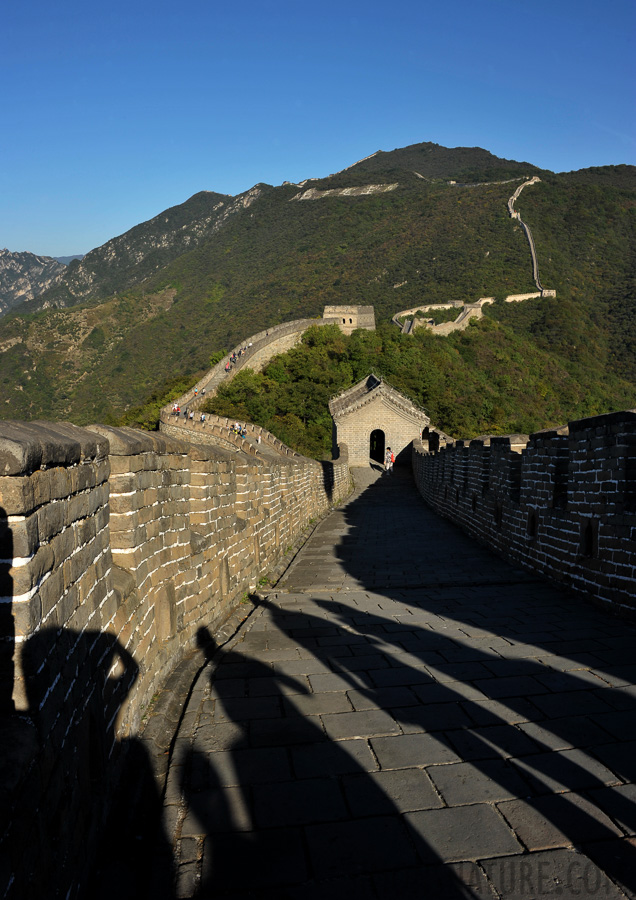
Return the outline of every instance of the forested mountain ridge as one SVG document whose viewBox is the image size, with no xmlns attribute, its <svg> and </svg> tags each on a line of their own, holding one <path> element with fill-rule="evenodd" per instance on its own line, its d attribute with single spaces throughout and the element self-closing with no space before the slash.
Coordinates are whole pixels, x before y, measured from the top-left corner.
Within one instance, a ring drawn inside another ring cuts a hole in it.
<svg viewBox="0 0 636 900">
<path fill-rule="evenodd" d="M 36 296 L 25 309 L 30 312 L 49 307 L 65 307 L 96 298 L 105 298 L 129 289 L 200 243 L 204 236 L 214 233 L 231 213 L 242 206 L 238 198 L 202 190 L 184 203 L 168 209 L 90 252 L 80 259 L 72 260 L 58 281 L 47 290 Z"/>
<path fill-rule="evenodd" d="M 208 366 L 210 355 L 280 321 L 321 314 L 325 304 L 352 303 L 374 304 L 377 322 L 388 321 L 394 312 L 423 302 L 474 301 L 480 297 L 533 291 L 529 248 L 521 227 L 509 218 L 506 202 L 516 185 L 496 183 L 539 175 L 541 182 L 525 190 L 516 206 L 534 234 L 543 285 L 557 289 L 557 301 L 531 301 L 516 306 L 495 302 L 483 323 L 470 328 L 470 340 L 438 338 L 449 350 L 434 354 L 441 369 L 430 385 L 444 386 L 439 425 L 452 432 L 462 421 L 451 408 L 454 386 L 458 405 L 476 403 L 478 391 L 462 392 L 453 379 L 466 377 L 449 362 L 459 356 L 501 395 L 507 387 L 497 367 L 508 368 L 513 353 L 521 369 L 541 352 L 554 362 L 546 367 L 545 393 L 574 397 L 563 389 L 564 379 L 594 379 L 593 409 L 636 403 L 633 276 L 636 256 L 636 168 L 621 166 L 557 175 L 470 148 L 446 149 L 433 144 L 421 144 L 388 153 L 377 153 L 330 177 L 274 187 L 261 184 L 237 198 L 220 198 L 235 211 L 202 237 L 196 247 L 174 258 L 140 284 L 74 307 L 3 319 L 0 341 L 0 371 L 4 418 L 68 418 L 75 422 L 118 421 L 123 413 L 173 382 L 195 376 Z M 392 191 L 358 196 L 326 196 L 302 202 L 291 202 L 303 188 L 323 190 L 368 185 L 398 185 Z M 489 417 L 499 431 L 510 417 L 494 395 L 481 413 L 467 419 L 488 426 Z M 542 428 L 553 414 L 569 416 L 573 402 L 533 408 L 524 421 Z M 585 389 L 577 393 L 576 410 L 585 410 Z M 415 391 L 421 398 L 431 397 L 415 384 Z"/>
</svg>

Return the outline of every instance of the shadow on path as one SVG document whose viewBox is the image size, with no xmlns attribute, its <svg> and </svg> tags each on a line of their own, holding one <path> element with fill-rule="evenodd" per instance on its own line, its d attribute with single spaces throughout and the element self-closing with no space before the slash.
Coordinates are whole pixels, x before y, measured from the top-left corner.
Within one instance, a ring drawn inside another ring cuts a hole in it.
<svg viewBox="0 0 636 900">
<path fill-rule="evenodd" d="M 494 897 L 493 887 L 507 898 L 554 893 L 565 881 L 572 894 L 593 882 L 605 897 L 623 896 L 613 882 L 636 892 L 634 773 L 636 766 L 634 628 L 604 617 L 584 602 L 509 567 L 427 509 L 403 473 L 383 477 L 324 522 L 243 639 L 240 650 L 222 654 L 213 674 L 210 699 L 205 701 L 182 784 L 189 810 L 181 834 L 181 862 L 187 870 L 190 856 L 202 857 L 200 897 L 388 897 L 400 892 L 413 897 Z"/>
<path fill-rule="evenodd" d="M 214 724 L 198 729 L 195 745 L 183 762 L 183 788 L 189 812 L 182 829 L 182 840 L 204 834 L 203 865 L 197 897 L 312 898 L 366 898 L 376 896 L 370 873 L 377 870 L 414 869 L 423 857 L 430 866 L 426 880 L 432 896 L 454 898 L 477 897 L 468 883 L 470 873 L 439 865 L 442 860 L 410 825 L 400 819 L 398 806 L 370 773 L 376 766 L 364 740 L 340 743 L 326 735 L 317 716 L 305 714 L 303 701 L 311 700 L 311 694 L 295 678 L 239 652 L 223 653 L 222 666 L 227 677 L 211 683 L 217 699 Z M 372 815 L 351 813 L 351 801 L 343 790 L 343 784 L 351 785 L 351 792 L 372 811 Z M 249 678 L 253 697 L 236 697 L 235 676 Z M 227 749 L 214 750 L 224 727 L 236 730 Z M 199 638 L 212 658 L 215 646 L 210 634 L 202 631 Z"/>
</svg>

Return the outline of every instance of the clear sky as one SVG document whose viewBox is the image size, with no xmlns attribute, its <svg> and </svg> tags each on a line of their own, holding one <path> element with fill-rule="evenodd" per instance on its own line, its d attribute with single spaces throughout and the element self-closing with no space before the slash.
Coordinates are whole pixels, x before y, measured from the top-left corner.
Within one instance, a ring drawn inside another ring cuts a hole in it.
<svg viewBox="0 0 636 900">
<path fill-rule="evenodd" d="M 109 0 L 95 4 L 82 0 L 23 0 L 5 5 L 0 33 L 1 110 L 0 129 L 0 247 L 57 256 L 83 253 L 203 189 L 236 194 L 261 181 L 272 184 L 331 174 L 372 153 L 428 140 L 447 146 L 481 146 L 496 154 L 560 172 L 603 164 L 636 163 L 636 133 L 634 111 L 636 7 L 634 0 L 394 0 L 322 0 L 314 4 L 296 0 Z"/>
</svg>

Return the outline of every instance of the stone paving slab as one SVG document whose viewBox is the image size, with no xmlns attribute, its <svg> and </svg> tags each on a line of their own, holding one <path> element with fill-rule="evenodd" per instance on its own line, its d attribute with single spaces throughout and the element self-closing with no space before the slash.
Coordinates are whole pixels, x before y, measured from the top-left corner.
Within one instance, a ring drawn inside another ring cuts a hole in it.
<svg viewBox="0 0 636 900">
<path fill-rule="evenodd" d="M 440 860 L 454 862 L 483 859 L 488 853 L 501 856 L 519 853 L 522 848 L 507 823 L 494 807 L 486 803 L 479 803 L 471 806 L 418 811 L 405 814 L 405 819 L 421 839 L 420 851 L 426 863 Z"/>
<path fill-rule="evenodd" d="M 402 812 L 423 809 L 443 807 L 443 801 L 425 770 L 418 768 L 410 768 L 401 770 L 385 771 L 363 775 L 357 774 L 352 776 L 344 777 L 342 782 L 348 804 L 353 816 L 364 816 L 388 814 L 394 814 L 396 809 Z"/>
<path fill-rule="evenodd" d="M 527 849 L 531 851 L 544 850 L 553 847 L 565 847 L 593 840 L 600 840 L 615 836 L 621 836 L 622 832 L 594 802 L 574 793 L 564 793 L 525 800 L 514 800 L 496 804 L 499 810 Z"/>
<path fill-rule="evenodd" d="M 445 803 L 449 806 L 494 802 L 516 797 L 527 793 L 527 785 L 522 778 L 504 759 L 487 759 L 474 763 L 460 763 L 449 765 L 429 766 L 427 771 Z"/>
<path fill-rule="evenodd" d="M 482 867 L 501 897 L 511 900 L 526 900 L 533 897 L 559 898 L 563 900 L 579 900 L 583 897 L 594 896 L 616 900 L 626 896 L 586 855 L 573 849 L 560 849 L 504 859 L 483 860 Z"/>
<path fill-rule="evenodd" d="M 610 619 L 571 595 L 508 566 L 426 509 L 404 475 L 376 479 L 366 471 L 350 501 L 320 524 L 279 585 L 261 596 L 259 606 L 237 635 L 202 672 L 185 713 L 172 758 L 165 801 L 165 825 L 174 842 L 176 886 L 170 897 L 272 900 L 438 898 L 580 897 L 590 895 L 590 885 L 602 897 L 636 897 L 636 669 L 629 652 L 636 647 L 636 628 Z"/>
</svg>

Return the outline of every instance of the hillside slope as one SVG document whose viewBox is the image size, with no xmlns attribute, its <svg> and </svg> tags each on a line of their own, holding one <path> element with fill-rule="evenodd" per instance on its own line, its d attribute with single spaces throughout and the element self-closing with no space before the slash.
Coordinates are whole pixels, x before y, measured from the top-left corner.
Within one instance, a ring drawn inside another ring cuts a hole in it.
<svg viewBox="0 0 636 900">
<path fill-rule="evenodd" d="M 90 252 L 80 259 L 73 259 L 58 281 L 47 290 L 38 294 L 26 308 L 30 312 L 45 308 L 69 306 L 95 298 L 105 298 L 129 289 L 200 243 L 202 239 L 215 231 L 231 213 L 236 205 L 235 198 L 211 192 L 204 191 L 196 194 L 184 203 L 163 211 L 152 219 L 133 228 Z"/>
<path fill-rule="evenodd" d="M 524 178 L 539 171 L 526 163 L 498 160 L 486 151 L 424 144 L 375 155 L 329 178 L 275 187 L 260 184 L 239 198 L 224 199 L 222 228 L 213 220 L 194 249 L 181 254 L 137 286 L 119 291 L 118 296 L 30 316 L 10 316 L 3 322 L 0 357 L 4 417 L 28 418 L 45 417 L 112 421 L 172 380 L 195 375 L 208 366 L 210 355 L 280 321 L 321 314 L 326 303 L 373 303 L 378 321 L 387 321 L 394 312 L 422 302 L 467 301 L 533 290 L 529 249 L 521 227 L 509 218 L 505 203 L 516 185 L 487 182 Z M 618 341 L 619 322 L 631 308 L 635 252 L 636 169 L 629 166 L 562 175 L 540 172 L 541 182 L 524 191 L 517 206 L 534 233 L 544 285 L 558 289 L 558 301 L 493 306 L 482 331 L 495 327 L 520 337 L 515 352 L 531 360 L 537 349 L 555 356 L 555 371 L 582 346 L 596 358 L 595 377 L 608 383 L 604 403 L 611 404 L 613 378 L 621 378 L 621 403 L 635 382 L 628 363 L 632 350 L 629 327 Z M 398 185 L 390 191 L 352 196 L 332 195 L 300 201 L 297 196 L 309 186 L 323 190 L 369 185 Z M 474 365 L 494 383 L 497 363 L 490 355 L 474 353 Z M 559 392 L 557 383 L 545 389 Z"/>
</svg>

